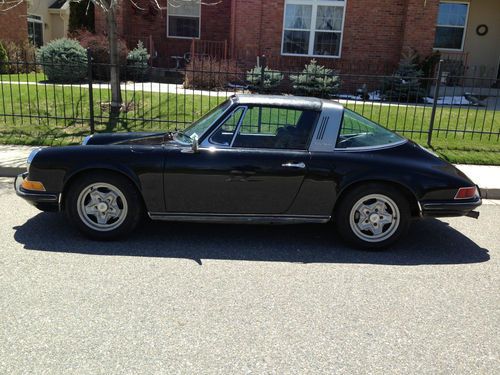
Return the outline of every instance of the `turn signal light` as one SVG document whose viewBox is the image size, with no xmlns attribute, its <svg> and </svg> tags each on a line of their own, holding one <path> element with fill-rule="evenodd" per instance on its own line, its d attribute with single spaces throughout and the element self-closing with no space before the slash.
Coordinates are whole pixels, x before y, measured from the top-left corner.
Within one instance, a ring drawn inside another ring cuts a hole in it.
<svg viewBox="0 0 500 375">
<path fill-rule="evenodd" d="M 24 189 L 28 190 L 39 191 L 45 191 L 45 187 L 44 186 L 41 182 L 35 181 L 31 181 L 27 179 L 24 179 L 21 185 Z"/>
<path fill-rule="evenodd" d="M 474 197 L 479 195 L 477 189 L 477 187 L 466 187 L 458 189 L 454 199 L 469 199 L 474 198 Z"/>
</svg>

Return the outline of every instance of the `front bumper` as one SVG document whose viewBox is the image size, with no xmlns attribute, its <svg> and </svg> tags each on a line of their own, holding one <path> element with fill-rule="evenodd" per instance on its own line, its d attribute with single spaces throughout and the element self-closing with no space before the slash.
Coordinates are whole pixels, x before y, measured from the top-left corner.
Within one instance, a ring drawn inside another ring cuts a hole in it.
<svg viewBox="0 0 500 375">
<path fill-rule="evenodd" d="M 470 214 L 483 203 L 482 202 L 481 197 L 476 198 L 471 200 L 463 201 L 445 201 L 421 202 L 422 212 L 423 216 L 442 217 L 448 217 L 465 216 L 478 217 L 479 213 Z"/>
<path fill-rule="evenodd" d="M 27 172 L 16 176 L 14 183 L 16 194 L 25 200 L 39 209 L 43 211 L 59 211 L 59 198 L 60 194 L 27 190 L 22 187 L 21 185 L 23 181 L 27 176 Z"/>
</svg>

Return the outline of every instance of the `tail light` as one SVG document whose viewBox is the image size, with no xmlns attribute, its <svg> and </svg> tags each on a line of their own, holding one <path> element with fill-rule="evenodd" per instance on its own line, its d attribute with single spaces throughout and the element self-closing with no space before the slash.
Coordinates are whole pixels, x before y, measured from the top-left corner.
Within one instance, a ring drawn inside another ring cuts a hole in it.
<svg viewBox="0 0 500 375">
<path fill-rule="evenodd" d="M 464 188 L 459 188 L 456 194 L 454 199 L 458 200 L 459 199 L 470 199 L 480 195 L 479 194 L 477 188 L 478 187 L 462 187 Z"/>
</svg>

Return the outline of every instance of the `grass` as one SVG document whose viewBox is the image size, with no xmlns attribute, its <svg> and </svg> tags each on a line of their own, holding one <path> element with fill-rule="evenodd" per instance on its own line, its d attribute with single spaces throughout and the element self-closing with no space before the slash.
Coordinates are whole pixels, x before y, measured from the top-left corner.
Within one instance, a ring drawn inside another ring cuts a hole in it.
<svg viewBox="0 0 500 375">
<path fill-rule="evenodd" d="M 2 75 L 5 84 L 0 84 L 0 143 L 9 144 L 52 145 L 63 145 L 79 143 L 83 137 L 89 133 L 89 100 L 87 88 L 76 86 L 30 85 L 9 84 Z M 110 93 L 108 89 L 93 89 L 97 131 L 156 131 L 181 129 L 226 99 L 224 94 L 210 96 L 123 91 L 123 96 L 127 111 L 122 113 L 118 121 L 113 125 L 108 124 Z M 432 142 L 433 149 L 444 158 L 455 163 L 483 164 L 500 165 L 500 115 L 494 111 L 475 107 L 442 107 L 437 110 Z M 427 136 L 431 115 L 431 108 L 427 106 L 382 105 L 377 103 L 360 103 L 346 105 L 351 109 L 423 145 L 427 143 Z M 42 74 L 23 74 L 34 80 Z"/>
<path fill-rule="evenodd" d="M 42 72 L 34 72 L 30 73 L 26 73 L 4 74 L 0 74 L 0 82 L 8 83 L 11 82 L 42 82 L 47 80 L 47 79 L 46 75 Z"/>
</svg>

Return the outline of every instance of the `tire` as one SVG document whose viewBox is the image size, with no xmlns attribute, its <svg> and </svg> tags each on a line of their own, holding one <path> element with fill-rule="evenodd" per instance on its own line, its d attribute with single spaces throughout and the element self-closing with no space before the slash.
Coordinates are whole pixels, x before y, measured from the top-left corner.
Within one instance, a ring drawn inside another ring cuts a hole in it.
<svg viewBox="0 0 500 375">
<path fill-rule="evenodd" d="M 93 240 L 110 240 L 123 238 L 132 233 L 142 219 L 144 210 L 142 199 L 135 185 L 126 177 L 112 173 L 99 172 L 90 172 L 79 178 L 70 186 L 65 198 L 65 211 L 68 218 L 81 233 Z"/>
<path fill-rule="evenodd" d="M 378 250 L 389 247 L 395 243 L 407 232 L 411 218 L 410 205 L 407 199 L 397 188 L 389 185 L 370 183 L 350 189 L 341 199 L 334 212 L 335 225 L 340 236 L 349 244 L 357 248 L 367 250 Z"/>
</svg>

